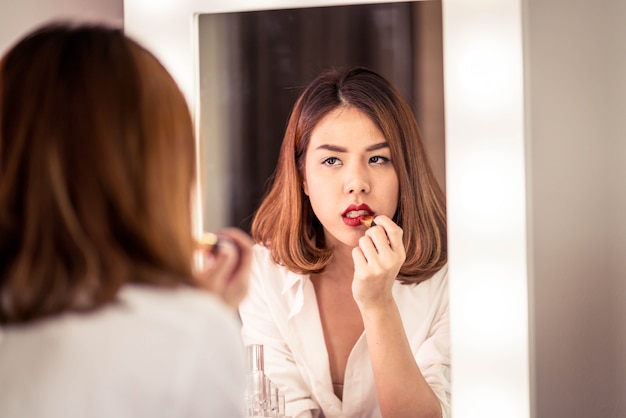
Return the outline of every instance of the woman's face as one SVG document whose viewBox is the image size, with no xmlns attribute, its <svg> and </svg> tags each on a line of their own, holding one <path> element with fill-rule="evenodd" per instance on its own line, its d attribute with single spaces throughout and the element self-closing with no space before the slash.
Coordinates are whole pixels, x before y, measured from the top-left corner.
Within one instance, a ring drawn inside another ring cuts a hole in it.
<svg viewBox="0 0 626 418">
<path fill-rule="evenodd" d="M 399 193 L 399 184 L 387 142 L 382 133 L 367 115 L 357 109 L 350 107 L 340 107 L 331 112 L 319 122 L 312 132 L 305 158 L 304 191 L 310 200 L 313 211 L 323 226 L 327 245 L 333 247 L 339 244 L 355 247 L 366 228 L 360 224 L 360 215 L 385 215 L 391 218 L 396 212 Z"/>
</svg>

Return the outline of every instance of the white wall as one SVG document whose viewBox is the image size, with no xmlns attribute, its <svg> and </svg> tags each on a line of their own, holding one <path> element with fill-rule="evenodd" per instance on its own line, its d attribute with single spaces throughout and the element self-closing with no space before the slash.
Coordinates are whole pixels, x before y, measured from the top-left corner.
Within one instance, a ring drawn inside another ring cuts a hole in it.
<svg viewBox="0 0 626 418">
<path fill-rule="evenodd" d="M 39 25 L 51 19 L 79 17 L 102 21 L 121 27 L 123 23 L 123 0 L 0 0 L 0 56 L 27 32 Z"/>
<path fill-rule="evenodd" d="M 624 0 L 528 0 L 526 14 L 527 85 L 530 132 L 527 136 L 530 193 L 531 267 L 534 332 L 535 417 L 540 418 L 626 417 L 626 121 L 626 51 L 624 47 L 626 8 Z"/>
</svg>

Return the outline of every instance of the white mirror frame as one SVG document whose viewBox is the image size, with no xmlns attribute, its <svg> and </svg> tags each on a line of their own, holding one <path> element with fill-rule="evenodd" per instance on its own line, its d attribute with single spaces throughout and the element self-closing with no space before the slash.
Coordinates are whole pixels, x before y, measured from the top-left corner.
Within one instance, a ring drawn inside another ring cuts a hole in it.
<svg viewBox="0 0 626 418">
<path fill-rule="evenodd" d="M 529 312 L 529 277 L 526 176 L 522 0 L 443 0 L 445 113 L 446 123 L 446 185 L 448 204 L 451 336 L 452 344 L 452 409 L 454 418 L 527 418 L 531 416 L 532 393 L 531 382 L 531 334 Z M 176 79 L 188 100 L 195 120 L 199 102 L 197 14 L 272 9 L 391 2 L 382 0 L 370 1 L 277 0 L 124 0 L 125 32 L 154 52 Z M 202 230 L 198 215 L 196 231 Z"/>
</svg>

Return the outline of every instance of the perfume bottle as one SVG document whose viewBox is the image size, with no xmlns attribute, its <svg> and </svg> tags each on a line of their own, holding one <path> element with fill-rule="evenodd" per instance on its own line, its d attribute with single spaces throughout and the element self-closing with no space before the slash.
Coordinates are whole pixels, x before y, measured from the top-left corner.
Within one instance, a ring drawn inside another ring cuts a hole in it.
<svg viewBox="0 0 626 418">
<path fill-rule="evenodd" d="M 256 344 L 246 346 L 247 352 L 247 379 L 246 394 L 247 416 L 256 418 L 261 417 L 286 418 L 285 413 L 285 398 L 278 388 L 265 373 L 263 345 Z"/>
<path fill-rule="evenodd" d="M 263 353 L 263 346 L 259 344 L 255 344 L 246 346 L 247 352 L 247 373 L 246 396 L 247 411 L 248 417 L 263 417 L 267 408 L 267 400 L 265 386 L 264 360 Z"/>
</svg>

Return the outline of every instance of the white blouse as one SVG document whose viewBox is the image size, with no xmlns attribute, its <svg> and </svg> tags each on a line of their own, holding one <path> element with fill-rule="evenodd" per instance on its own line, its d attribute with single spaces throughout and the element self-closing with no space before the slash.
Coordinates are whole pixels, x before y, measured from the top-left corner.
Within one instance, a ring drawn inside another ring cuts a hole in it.
<svg viewBox="0 0 626 418">
<path fill-rule="evenodd" d="M 118 301 L 94 312 L 81 314 L 71 313 L 26 325 L 0 327 L 0 418 L 37 418 L 52 417 L 75 418 L 170 418 L 245 417 L 245 355 L 237 315 L 219 300 L 207 292 L 190 288 L 168 289 L 145 285 L 126 285 L 120 292 Z"/>
<path fill-rule="evenodd" d="M 240 306 L 240 315 L 243 323 L 242 334 L 245 344 L 264 344 L 265 372 L 285 395 L 287 415 L 295 417 L 323 417 L 328 418 L 351 417 L 381 417 L 375 390 L 374 381 L 365 335 L 361 335 L 348 357 L 343 387 L 343 401 L 336 397 L 333 390 L 328 357 L 313 284 L 308 276 L 294 273 L 272 262 L 269 251 L 264 247 L 255 245 L 249 294 Z M 394 283 L 393 294 L 401 315 L 405 330 L 416 361 L 424 377 L 440 400 L 444 418 L 448 418 L 450 413 L 450 350 L 447 267 L 444 267 L 431 278 L 417 285 L 402 285 L 398 280 Z"/>
</svg>

